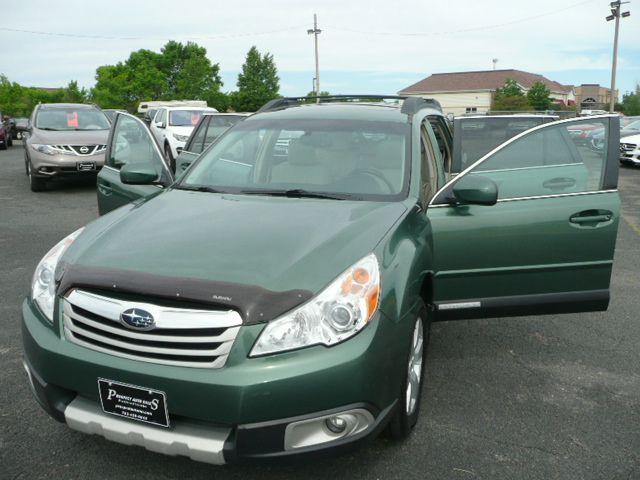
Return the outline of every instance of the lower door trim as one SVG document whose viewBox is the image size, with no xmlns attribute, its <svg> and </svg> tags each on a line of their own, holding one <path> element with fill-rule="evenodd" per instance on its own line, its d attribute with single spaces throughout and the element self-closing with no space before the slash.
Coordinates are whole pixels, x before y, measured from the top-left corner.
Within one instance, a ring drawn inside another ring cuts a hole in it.
<svg viewBox="0 0 640 480">
<path fill-rule="evenodd" d="M 609 289 L 539 294 L 481 298 L 458 300 L 454 302 L 448 301 L 434 302 L 436 321 L 483 318 L 555 314 L 587 312 L 592 311 L 605 311 L 608 307 L 610 296 Z"/>
</svg>

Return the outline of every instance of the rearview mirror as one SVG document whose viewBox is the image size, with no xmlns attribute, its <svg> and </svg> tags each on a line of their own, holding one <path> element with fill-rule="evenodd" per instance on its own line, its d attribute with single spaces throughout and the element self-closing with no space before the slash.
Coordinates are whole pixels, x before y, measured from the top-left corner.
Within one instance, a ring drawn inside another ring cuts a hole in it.
<svg viewBox="0 0 640 480">
<path fill-rule="evenodd" d="M 146 164 L 133 165 L 129 164 L 125 164 L 120 171 L 120 178 L 123 184 L 138 185 L 150 185 L 156 183 L 158 180 L 158 174 L 152 165 Z"/>
<path fill-rule="evenodd" d="M 489 206 L 497 204 L 498 194 L 498 186 L 492 179 L 479 175 L 471 174 L 463 177 L 453 185 L 453 194 L 457 203 L 461 204 L 480 205 L 485 205 Z"/>
</svg>

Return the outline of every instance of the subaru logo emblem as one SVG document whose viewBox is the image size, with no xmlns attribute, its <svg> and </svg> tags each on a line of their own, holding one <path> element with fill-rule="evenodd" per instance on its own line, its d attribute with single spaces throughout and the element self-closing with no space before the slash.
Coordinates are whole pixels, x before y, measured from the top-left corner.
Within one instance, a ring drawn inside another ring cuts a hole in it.
<svg viewBox="0 0 640 480">
<path fill-rule="evenodd" d="M 85 154 L 88 153 L 89 149 L 87 146 L 83 146 L 79 148 L 80 152 L 81 153 Z"/>
<path fill-rule="evenodd" d="M 152 330 L 155 326 L 155 321 L 152 314 L 145 310 L 137 308 L 131 308 L 123 311 L 120 315 L 120 319 L 121 323 L 130 328 L 138 330 Z"/>
</svg>

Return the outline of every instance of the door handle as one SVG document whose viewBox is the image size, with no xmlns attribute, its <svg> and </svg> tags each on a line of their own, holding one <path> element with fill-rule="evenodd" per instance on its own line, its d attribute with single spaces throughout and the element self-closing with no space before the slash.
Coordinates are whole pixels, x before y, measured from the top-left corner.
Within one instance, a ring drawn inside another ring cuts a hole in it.
<svg viewBox="0 0 640 480">
<path fill-rule="evenodd" d="M 110 196 L 112 193 L 112 188 L 108 184 L 98 183 L 97 187 L 100 193 L 101 193 L 106 196 Z"/>
<path fill-rule="evenodd" d="M 580 225 L 589 224 L 596 224 L 610 221 L 613 217 L 613 213 L 609 211 L 603 210 L 589 210 L 581 212 L 575 214 L 570 217 L 570 222 L 576 224 Z"/>
<path fill-rule="evenodd" d="M 543 187 L 552 190 L 569 188 L 575 186 L 576 180 L 572 178 L 566 177 L 558 177 L 546 181 L 543 183 Z"/>
</svg>

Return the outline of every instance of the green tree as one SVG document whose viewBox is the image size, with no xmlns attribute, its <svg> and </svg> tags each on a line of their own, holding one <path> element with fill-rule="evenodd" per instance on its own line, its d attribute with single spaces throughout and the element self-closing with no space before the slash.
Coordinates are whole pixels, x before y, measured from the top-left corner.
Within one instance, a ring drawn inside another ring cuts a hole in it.
<svg viewBox="0 0 640 480">
<path fill-rule="evenodd" d="M 543 83 L 537 80 L 531 87 L 527 93 L 527 99 L 530 106 L 539 111 L 549 110 L 553 102 L 550 96 L 550 89 Z"/>
<path fill-rule="evenodd" d="M 87 101 L 88 97 L 88 91 L 84 88 L 79 88 L 76 80 L 71 80 L 68 85 L 63 91 L 62 98 L 62 102 L 69 103 L 83 103 Z"/>
<path fill-rule="evenodd" d="M 206 49 L 192 42 L 182 43 L 173 41 L 169 41 L 162 49 L 159 66 L 166 77 L 167 89 L 164 96 L 171 99 L 190 99 L 203 100 L 219 91 L 223 84 L 219 72 L 219 64 L 212 64 L 206 55 Z"/>
<path fill-rule="evenodd" d="M 0 75 L 0 110 L 5 114 L 13 116 L 29 116 L 37 103 L 45 103 L 60 102 L 63 98 L 63 89 L 46 89 L 21 86 L 16 82 L 12 82 L 4 75 Z"/>
<path fill-rule="evenodd" d="M 640 115 L 640 84 L 637 84 L 636 87 L 635 92 L 628 92 L 624 94 L 621 106 L 622 107 L 622 111 L 625 115 L 632 116 Z"/>
<path fill-rule="evenodd" d="M 528 110 L 530 107 L 527 98 L 515 80 L 511 79 L 507 79 L 503 87 L 497 89 L 494 95 L 492 106 L 492 110 L 497 111 L 515 111 Z"/>
<path fill-rule="evenodd" d="M 238 76 L 238 91 L 231 94 L 233 108 L 237 111 L 256 111 L 267 102 L 279 96 L 279 78 L 277 74 L 277 69 L 272 55 L 268 53 L 261 55 L 254 45 L 248 52 L 244 63 L 242 67 L 242 71 Z"/>
</svg>

